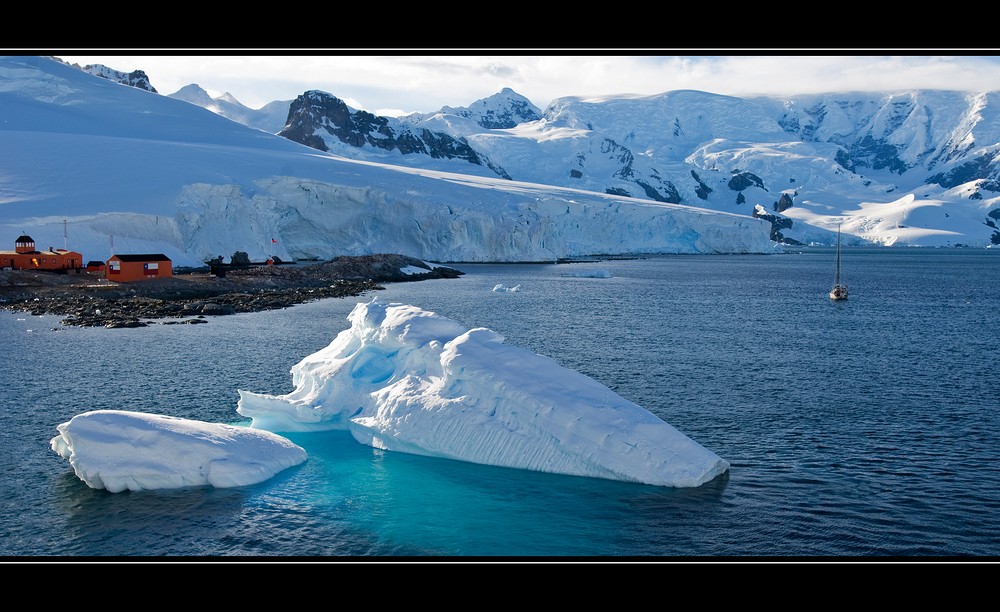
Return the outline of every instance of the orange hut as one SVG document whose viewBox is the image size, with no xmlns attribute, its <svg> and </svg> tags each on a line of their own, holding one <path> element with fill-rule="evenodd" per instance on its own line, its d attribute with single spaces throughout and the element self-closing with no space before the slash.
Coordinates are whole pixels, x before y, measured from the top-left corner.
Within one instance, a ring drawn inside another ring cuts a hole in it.
<svg viewBox="0 0 1000 612">
<path fill-rule="evenodd" d="M 83 261 L 81 253 L 64 249 L 54 249 L 50 246 L 48 251 L 38 251 L 33 239 L 27 235 L 21 235 L 15 240 L 15 251 L 0 251 L 0 268 L 9 268 L 27 270 L 41 270 L 63 272 L 71 271 L 78 272 L 83 268 Z"/>
<path fill-rule="evenodd" d="M 120 282 L 129 282 L 154 278 L 170 277 L 172 273 L 172 261 L 166 256 L 162 254 L 122 254 L 113 256 L 107 261 L 106 270 L 106 278 L 111 281 Z"/>
</svg>

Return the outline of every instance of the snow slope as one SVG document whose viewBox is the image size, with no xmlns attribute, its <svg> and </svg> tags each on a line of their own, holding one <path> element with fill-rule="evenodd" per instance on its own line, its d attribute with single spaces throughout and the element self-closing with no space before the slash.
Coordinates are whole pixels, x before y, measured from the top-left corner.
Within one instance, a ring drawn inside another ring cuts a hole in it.
<svg viewBox="0 0 1000 612">
<path fill-rule="evenodd" d="M 104 260 L 114 253 L 164 253 L 178 266 L 198 266 L 208 259 L 242 250 L 255 260 L 272 253 L 285 260 L 393 252 L 431 261 L 542 261 L 596 254 L 773 252 L 767 223 L 748 216 L 548 185 L 350 159 L 324 153 L 226 119 L 196 105 L 109 81 L 49 58 L 26 56 L 0 56 L 0 243 L 26 233 L 42 248 L 63 246 L 83 253 L 85 260 Z"/>
</svg>

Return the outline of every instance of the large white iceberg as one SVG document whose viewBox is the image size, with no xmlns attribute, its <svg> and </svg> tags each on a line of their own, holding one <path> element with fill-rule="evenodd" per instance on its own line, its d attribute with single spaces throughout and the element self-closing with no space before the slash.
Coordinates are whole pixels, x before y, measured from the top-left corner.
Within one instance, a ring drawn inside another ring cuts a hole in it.
<svg viewBox="0 0 1000 612">
<path fill-rule="evenodd" d="M 305 450 L 279 435 L 243 426 L 216 424 L 161 415 L 115 410 L 98 410 L 81 414 L 57 426 L 59 434 L 50 440 L 51 449 L 70 462 L 79 478 L 91 487 L 116 493 L 126 490 L 164 489 L 209 485 L 221 488 L 257 484 L 285 469 L 304 462 L 307 458 Z"/>
<path fill-rule="evenodd" d="M 410 305 L 380 303 L 377 299 L 357 305 L 348 317 L 352 327 L 339 333 L 330 345 L 298 362 L 291 370 L 294 390 L 286 395 L 266 395 L 241 390 L 237 412 L 252 419 L 251 427 L 277 432 L 349 429 L 357 441 L 378 448 L 499 466 L 675 487 L 696 487 L 727 471 L 729 464 L 647 410 L 627 400 L 596 381 L 527 350 L 505 344 L 502 335 L 485 328 L 468 329 L 445 317 Z"/>
</svg>

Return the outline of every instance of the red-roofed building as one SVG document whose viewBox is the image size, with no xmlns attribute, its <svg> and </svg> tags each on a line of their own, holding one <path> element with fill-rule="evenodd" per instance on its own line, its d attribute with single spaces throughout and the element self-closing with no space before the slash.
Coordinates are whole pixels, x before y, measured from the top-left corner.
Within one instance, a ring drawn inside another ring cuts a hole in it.
<svg viewBox="0 0 1000 612">
<path fill-rule="evenodd" d="M 36 251 L 35 241 L 29 236 L 23 235 L 16 239 L 14 251 L 0 251 L 0 268 L 9 268 L 27 270 L 40 270 L 64 272 L 80 272 L 83 267 L 82 253 L 61 249 L 54 249 L 50 246 L 48 251 Z"/>
<path fill-rule="evenodd" d="M 106 278 L 111 281 L 118 282 L 128 282 L 155 278 L 170 277 L 172 273 L 172 261 L 166 256 L 162 254 L 122 254 L 113 256 L 107 261 L 106 272 Z"/>
</svg>

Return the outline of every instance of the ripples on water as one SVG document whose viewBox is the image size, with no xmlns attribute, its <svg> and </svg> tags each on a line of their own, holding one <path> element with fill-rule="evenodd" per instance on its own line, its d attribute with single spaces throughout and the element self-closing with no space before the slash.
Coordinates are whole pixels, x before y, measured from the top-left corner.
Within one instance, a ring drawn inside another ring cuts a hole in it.
<svg viewBox="0 0 1000 612">
<path fill-rule="evenodd" d="M 239 389 L 278 394 L 291 391 L 290 366 L 333 341 L 357 300 L 327 300 L 282 311 L 215 318 L 205 325 L 163 325 L 123 330 L 61 328 L 57 318 L 0 313 L 0 336 L 18 360 L 5 381 L 0 456 L 5 487 L 0 554 L 25 557 L 214 556 L 272 557 L 579 556 L 663 558 L 991 557 L 1000 552 L 995 375 L 1000 297 L 1000 253 L 991 250 L 893 249 L 851 250 L 843 256 L 851 300 L 832 304 L 826 296 L 832 276 L 832 251 L 818 250 L 779 256 L 677 256 L 558 265 L 470 265 L 461 279 L 391 285 L 373 295 L 434 310 L 469 327 L 491 327 L 513 344 L 541 353 L 604 383 L 731 462 L 731 472 L 697 489 L 675 489 L 520 471 L 381 451 L 357 444 L 347 432 L 289 435 L 311 455 L 307 462 L 254 487 L 109 494 L 89 489 L 48 446 L 56 425 L 88 409 L 131 409 L 215 422 L 245 422 L 235 411 Z M 521 286 L 519 292 L 492 292 L 495 285 Z M 579 276 L 588 270 L 610 272 L 610 278 Z"/>
</svg>

